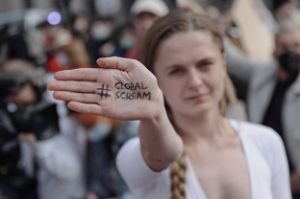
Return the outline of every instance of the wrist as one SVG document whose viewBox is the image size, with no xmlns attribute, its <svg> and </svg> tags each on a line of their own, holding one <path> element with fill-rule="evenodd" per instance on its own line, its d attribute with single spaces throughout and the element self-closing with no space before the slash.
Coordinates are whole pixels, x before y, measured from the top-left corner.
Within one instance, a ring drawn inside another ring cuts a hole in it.
<svg viewBox="0 0 300 199">
<path fill-rule="evenodd" d="M 158 122 L 168 116 L 167 115 L 167 114 L 165 106 L 164 99 L 162 91 L 158 88 L 156 94 L 154 95 L 153 96 L 151 100 L 152 101 L 150 105 L 149 103 L 149 107 L 153 107 L 152 108 L 148 110 L 148 114 L 144 117 L 139 119 L 141 120 L 141 122 L 154 123 Z"/>
</svg>

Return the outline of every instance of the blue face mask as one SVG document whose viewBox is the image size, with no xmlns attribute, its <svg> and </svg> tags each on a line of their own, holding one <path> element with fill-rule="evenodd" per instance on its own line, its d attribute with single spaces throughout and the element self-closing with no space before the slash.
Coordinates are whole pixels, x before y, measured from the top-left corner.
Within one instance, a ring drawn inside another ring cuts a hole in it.
<svg viewBox="0 0 300 199">
<path fill-rule="evenodd" d="M 111 129 L 111 125 L 107 123 L 100 123 L 102 124 L 98 124 L 93 128 L 92 128 L 88 135 L 88 137 L 89 141 L 94 142 L 98 141 L 102 139 L 108 135 L 110 133 Z"/>
<path fill-rule="evenodd" d="M 133 42 L 134 44 L 133 38 L 129 37 L 124 37 L 120 39 L 119 44 L 121 48 L 127 50 L 133 47 Z"/>
</svg>

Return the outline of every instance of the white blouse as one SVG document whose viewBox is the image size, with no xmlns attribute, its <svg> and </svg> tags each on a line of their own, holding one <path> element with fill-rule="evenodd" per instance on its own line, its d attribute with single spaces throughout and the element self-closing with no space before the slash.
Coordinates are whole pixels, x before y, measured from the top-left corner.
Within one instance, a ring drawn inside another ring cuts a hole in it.
<svg viewBox="0 0 300 199">
<path fill-rule="evenodd" d="M 251 199 L 290 199 L 291 195 L 289 183 L 289 175 L 286 155 L 284 149 L 282 141 L 278 135 L 270 128 L 255 124 L 240 121 L 230 120 L 231 125 L 239 135 L 241 140 L 242 146 L 246 157 L 250 175 L 251 185 Z M 170 169 L 168 168 L 160 172 L 154 172 L 149 168 L 142 157 L 140 147 L 140 143 L 138 138 L 133 138 L 126 143 L 119 152 L 117 159 L 117 165 L 120 172 L 130 189 L 135 199 L 169 199 L 171 194 L 170 191 Z M 187 199 L 207 199 L 202 187 L 195 173 L 190 161 L 188 160 L 186 189 Z"/>
</svg>

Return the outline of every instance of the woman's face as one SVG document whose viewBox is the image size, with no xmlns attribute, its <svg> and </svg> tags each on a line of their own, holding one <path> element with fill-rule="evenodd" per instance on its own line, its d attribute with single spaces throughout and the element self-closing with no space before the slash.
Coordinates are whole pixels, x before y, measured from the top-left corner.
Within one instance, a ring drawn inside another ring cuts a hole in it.
<svg viewBox="0 0 300 199">
<path fill-rule="evenodd" d="M 211 34 L 205 31 L 191 31 L 176 33 L 162 43 L 159 48 L 157 53 L 157 57 L 154 63 L 154 71 L 158 80 L 159 85 L 163 92 L 167 103 L 171 109 L 173 115 L 191 116 L 194 117 L 200 116 L 206 112 L 212 110 L 219 111 L 219 104 L 224 92 L 224 84 L 226 71 L 223 56 L 220 49 L 214 40 Z"/>
</svg>

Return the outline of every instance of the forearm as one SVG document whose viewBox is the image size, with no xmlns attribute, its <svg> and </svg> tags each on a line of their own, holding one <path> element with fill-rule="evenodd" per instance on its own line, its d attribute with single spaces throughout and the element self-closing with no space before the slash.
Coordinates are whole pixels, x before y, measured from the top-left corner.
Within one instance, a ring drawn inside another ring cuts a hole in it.
<svg viewBox="0 0 300 199">
<path fill-rule="evenodd" d="M 156 171 L 160 171 L 164 169 L 179 158 L 183 150 L 183 143 L 179 135 L 177 134 L 167 116 L 164 109 L 158 116 L 154 118 L 142 120 L 140 126 L 139 133 L 141 145 L 142 154 L 145 161 L 152 170 Z"/>
</svg>

